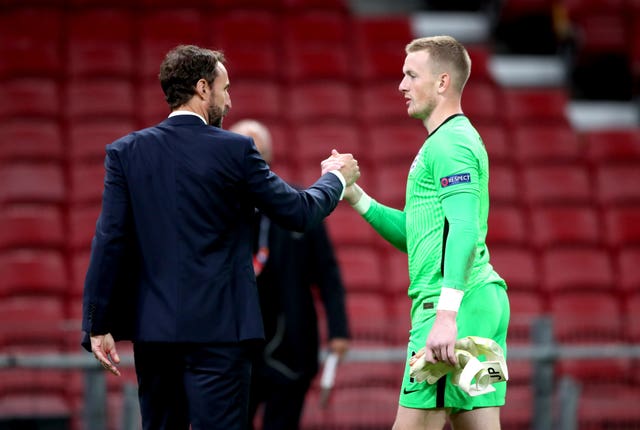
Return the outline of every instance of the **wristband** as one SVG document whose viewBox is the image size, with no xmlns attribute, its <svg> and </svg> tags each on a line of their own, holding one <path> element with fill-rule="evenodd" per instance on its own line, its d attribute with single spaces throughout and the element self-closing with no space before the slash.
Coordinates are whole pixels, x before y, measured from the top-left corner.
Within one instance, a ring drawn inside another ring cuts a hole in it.
<svg viewBox="0 0 640 430">
<path fill-rule="evenodd" d="M 369 196 L 363 191 L 362 190 L 362 195 L 358 202 L 354 205 L 351 206 L 360 214 L 363 215 L 370 209 L 372 198 Z"/>
<path fill-rule="evenodd" d="M 464 293 L 464 291 L 452 288 L 442 287 L 437 307 L 436 310 L 445 310 L 457 312 L 459 309 Z"/>
</svg>

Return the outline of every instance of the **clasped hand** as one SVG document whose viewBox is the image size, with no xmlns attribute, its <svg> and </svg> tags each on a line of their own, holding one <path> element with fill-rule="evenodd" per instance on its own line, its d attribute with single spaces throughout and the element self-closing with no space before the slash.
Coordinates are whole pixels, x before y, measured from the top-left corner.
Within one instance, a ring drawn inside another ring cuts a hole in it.
<svg viewBox="0 0 640 430">
<path fill-rule="evenodd" d="M 332 152 L 330 157 L 322 161 L 321 165 L 322 171 L 322 175 L 333 170 L 338 170 L 343 176 L 346 182 L 346 185 L 349 186 L 356 182 L 360 176 L 360 172 L 357 160 L 353 156 L 352 154 L 341 154 L 334 149 Z"/>
</svg>

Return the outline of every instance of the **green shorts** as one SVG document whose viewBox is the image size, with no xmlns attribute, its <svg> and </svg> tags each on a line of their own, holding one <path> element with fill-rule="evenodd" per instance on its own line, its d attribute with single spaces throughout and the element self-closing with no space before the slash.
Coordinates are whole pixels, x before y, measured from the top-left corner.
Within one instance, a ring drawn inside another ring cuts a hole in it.
<svg viewBox="0 0 640 430">
<path fill-rule="evenodd" d="M 427 409 L 440 408 L 451 408 L 453 412 L 468 410 L 480 407 L 502 406 L 505 402 L 506 390 L 506 381 L 492 385 L 497 391 L 480 396 L 472 397 L 450 382 L 450 374 L 431 385 L 425 382 L 418 383 L 409 377 L 409 360 L 419 350 L 424 347 L 435 318 L 438 296 L 421 303 L 413 303 L 418 307 L 418 311 L 414 311 L 403 380 L 399 401 L 400 405 L 409 408 Z M 493 339 L 502 347 L 506 355 L 506 339 L 510 313 L 508 298 L 504 287 L 496 284 L 488 284 L 465 293 L 457 316 L 458 338 L 469 336 L 479 336 Z"/>
</svg>

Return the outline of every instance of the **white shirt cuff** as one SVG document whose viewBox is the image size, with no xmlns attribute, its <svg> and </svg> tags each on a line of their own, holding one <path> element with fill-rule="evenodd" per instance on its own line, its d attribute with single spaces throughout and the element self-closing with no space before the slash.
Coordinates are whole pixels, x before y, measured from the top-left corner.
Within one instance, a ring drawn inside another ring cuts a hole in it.
<svg viewBox="0 0 640 430">
<path fill-rule="evenodd" d="M 336 175 L 342 184 L 343 185 L 342 192 L 341 192 L 339 200 L 342 200 L 343 198 L 346 187 L 346 181 L 344 177 L 340 171 L 338 170 L 333 170 L 328 172 Z"/>
<path fill-rule="evenodd" d="M 464 290 L 459 290 L 454 288 L 442 287 L 437 308 L 437 310 L 441 310 L 458 311 L 464 294 Z"/>
<path fill-rule="evenodd" d="M 372 199 L 369 195 L 362 191 L 362 193 L 361 197 L 358 202 L 354 205 L 352 206 L 360 215 L 364 215 L 369 209 L 371 205 Z"/>
</svg>

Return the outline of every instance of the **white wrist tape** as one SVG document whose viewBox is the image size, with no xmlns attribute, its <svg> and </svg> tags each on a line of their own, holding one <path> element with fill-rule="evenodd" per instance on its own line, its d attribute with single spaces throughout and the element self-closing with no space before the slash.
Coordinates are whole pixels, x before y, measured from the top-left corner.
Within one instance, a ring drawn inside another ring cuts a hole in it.
<svg viewBox="0 0 640 430">
<path fill-rule="evenodd" d="M 458 311 L 464 294 L 464 291 L 452 288 L 442 287 L 440 296 L 439 297 L 439 301 L 436 309 L 441 310 Z"/>
<path fill-rule="evenodd" d="M 362 195 L 358 202 L 354 205 L 352 206 L 359 214 L 364 215 L 369 209 L 371 205 L 371 201 L 372 201 L 371 197 L 367 195 L 364 191 L 362 191 Z"/>
</svg>

